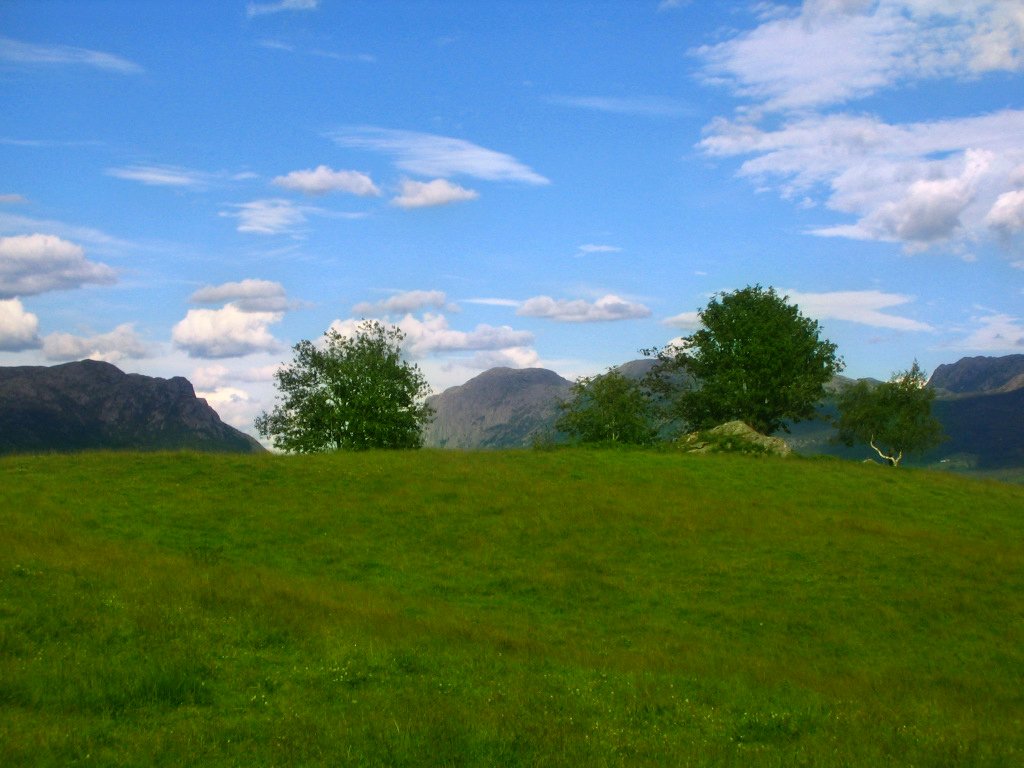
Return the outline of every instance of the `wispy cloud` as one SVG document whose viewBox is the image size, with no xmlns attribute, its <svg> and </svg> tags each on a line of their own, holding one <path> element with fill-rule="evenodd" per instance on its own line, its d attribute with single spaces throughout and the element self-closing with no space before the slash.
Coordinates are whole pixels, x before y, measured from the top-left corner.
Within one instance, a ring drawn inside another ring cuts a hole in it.
<svg viewBox="0 0 1024 768">
<path fill-rule="evenodd" d="M 305 11 L 316 10 L 319 5 L 319 0 L 278 0 L 277 2 L 253 3 L 246 4 L 246 12 L 249 18 L 288 11 Z"/>
<path fill-rule="evenodd" d="M 954 348 L 966 351 L 1016 353 L 1024 353 L 1024 322 L 1021 318 L 1004 313 L 994 313 L 971 318 L 977 328 L 966 337 L 955 344 Z"/>
<path fill-rule="evenodd" d="M 444 179 L 436 179 L 429 182 L 421 182 L 413 180 L 404 180 L 401 185 L 401 194 L 392 199 L 392 204 L 405 209 L 440 206 L 458 202 L 473 200 L 479 197 L 479 193 L 473 190 L 468 189 Z"/>
<path fill-rule="evenodd" d="M 134 165 L 107 169 L 107 175 L 125 180 L 135 181 L 152 186 L 193 187 L 204 185 L 209 181 L 210 175 L 199 171 L 174 166 L 154 165 Z"/>
<path fill-rule="evenodd" d="M 239 219 L 238 232 L 265 235 L 295 233 L 299 227 L 307 222 L 306 212 L 313 210 L 303 206 L 298 206 L 287 199 L 264 199 L 231 205 L 232 211 L 220 211 L 221 216 Z"/>
<path fill-rule="evenodd" d="M 360 172 L 349 170 L 334 170 L 325 165 L 319 165 L 315 169 L 299 170 L 274 178 L 272 183 L 281 187 L 302 192 L 308 195 L 322 195 L 332 192 L 343 192 L 360 196 L 376 196 L 381 193 L 369 176 Z"/>
<path fill-rule="evenodd" d="M 572 300 L 564 299 L 557 299 L 547 296 L 539 296 L 524 300 L 517 310 L 516 315 L 551 319 L 556 321 L 573 323 L 623 320 L 648 317 L 651 313 L 650 309 L 641 304 L 632 302 L 612 294 L 608 294 L 592 302 L 581 299 Z"/>
<path fill-rule="evenodd" d="M 793 291 L 782 291 L 807 316 L 821 320 L 830 319 L 841 320 L 869 326 L 905 331 L 934 331 L 933 327 L 927 323 L 884 311 L 892 308 L 905 306 L 915 301 L 913 296 L 870 290 L 858 291 L 839 291 L 819 293 L 808 293 Z"/>
<path fill-rule="evenodd" d="M 461 175 L 492 181 L 514 181 L 537 185 L 550 183 L 547 179 L 510 155 L 485 148 L 462 139 L 430 134 L 373 127 L 346 128 L 329 134 L 330 138 L 341 146 L 378 152 L 392 156 L 397 167 L 410 173 L 444 178 Z"/>
<path fill-rule="evenodd" d="M 136 74 L 144 71 L 140 65 L 110 53 L 66 45 L 47 45 L 28 43 L 0 36 L 0 59 L 19 64 L 40 65 L 74 65 L 85 66 L 122 74 Z"/>
<path fill-rule="evenodd" d="M 0 204 L 22 204 L 28 201 L 23 195 L 17 194 L 0 194 Z"/>
<path fill-rule="evenodd" d="M 550 99 L 552 103 L 574 108 L 614 114 L 654 117 L 677 117 L 690 114 L 693 110 L 688 106 L 668 97 L 652 96 L 619 97 L 601 96 L 557 96 Z"/>
<path fill-rule="evenodd" d="M 622 252 L 620 247 L 604 244 L 584 244 L 577 247 L 580 254 L 613 253 Z"/>
</svg>

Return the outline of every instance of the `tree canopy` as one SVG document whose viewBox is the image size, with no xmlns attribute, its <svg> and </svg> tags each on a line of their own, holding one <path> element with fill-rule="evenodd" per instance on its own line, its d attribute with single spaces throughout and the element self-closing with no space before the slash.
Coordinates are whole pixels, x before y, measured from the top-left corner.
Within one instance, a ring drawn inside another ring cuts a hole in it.
<svg viewBox="0 0 1024 768">
<path fill-rule="evenodd" d="M 654 440 L 656 432 L 653 422 L 651 401 L 638 382 L 628 378 L 614 368 L 599 376 L 578 378 L 573 386 L 571 400 L 561 404 L 562 414 L 556 423 L 556 429 L 583 443 L 648 444 Z"/>
<path fill-rule="evenodd" d="M 835 344 L 821 337 L 819 322 L 806 317 L 773 289 L 754 285 L 729 293 L 720 293 L 699 312 L 701 327 L 688 337 L 657 352 L 658 362 L 652 373 L 652 385 L 669 397 L 672 413 L 690 429 L 705 429 L 733 420 L 741 420 L 765 435 L 785 428 L 786 422 L 813 418 L 816 404 L 825 396 L 824 385 L 844 367 Z M 689 381 L 678 392 L 673 381 Z"/>
<path fill-rule="evenodd" d="M 845 390 L 838 398 L 837 440 L 850 446 L 859 443 L 867 444 L 885 461 L 893 467 L 898 466 L 905 454 L 923 451 L 939 444 L 943 439 L 941 423 L 930 412 L 936 392 L 926 386 L 927 378 L 915 360 L 909 370 L 896 373 L 886 382 L 872 387 L 868 382 L 861 381 Z"/>
<path fill-rule="evenodd" d="M 280 368 L 275 375 L 279 401 L 271 413 L 264 412 L 254 422 L 259 434 L 271 439 L 275 447 L 288 452 L 303 453 L 380 448 L 421 448 L 423 428 L 433 415 L 432 409 L 423 402 L 430 390 L 419 368 L 404 361 L 401 355 L 402 331 L 375 321 L 362 321 L 352 335 L 344 335 L 333 329 L 327 331 L 319 345 L 305 339 L 293 347 L 294 356 L 291 364 Z"/>
</svg>

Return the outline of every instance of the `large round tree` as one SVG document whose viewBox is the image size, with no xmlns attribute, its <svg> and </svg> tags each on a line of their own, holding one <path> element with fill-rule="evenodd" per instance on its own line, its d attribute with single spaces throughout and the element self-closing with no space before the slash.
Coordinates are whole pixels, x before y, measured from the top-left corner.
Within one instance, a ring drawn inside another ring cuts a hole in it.
<svg viewBox="0 0 1024 768">
<path fill-rule="evenodd" d="M 402 331 L 375 321 L 362 321 L 350 336 L 333 329 L 327 331 L 320 345 L 304 339 L 293 347 L 294 357 L 292 363 L 279 369 L 275 375 L 279 395 L 277 404 L 270 414 L 265 412 L 254 421 L 257 431 L 279 449 L 288 452 L 301 453 L 382 448 L 417 448 L 422 446 L 422 430 L 434 413 L 423 401 L 430 390 L 419 368 L 404 361 L 401 354 Z"/>
<path fill-rule="evenodd" d="M 674 382 L 687 382 L 681 392 L 671 393 L 674 413 L 689 429 L 705 429 L 732 420 L 741 420 L 763 434 L 771 434 L 791 422 L 814 417 L 816 404 L 825 396 L 824 385 L 843 368 L 843 362 L 836 354 L 837 346 L 822 337 L 818 322 L 805 316 L 774 289 L 753 285 L 733 292 L 717 294 L 699 314 L 701 326 L 695 333 L 658 352 L 659 362 L 655 369 L 655 382 L 672 382 L 671 374 L 685 372 L 687 377 L 676 376 Z"/>
</svg>

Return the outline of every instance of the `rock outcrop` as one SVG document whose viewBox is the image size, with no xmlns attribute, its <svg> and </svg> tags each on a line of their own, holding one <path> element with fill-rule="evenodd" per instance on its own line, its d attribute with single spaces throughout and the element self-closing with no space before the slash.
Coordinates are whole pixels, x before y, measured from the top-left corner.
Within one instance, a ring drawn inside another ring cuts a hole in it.
<svg viewBox="0 0 1024 768">
<path fill-rule="evenodd" d="M 189 381 L 180 377 L 165 379 L 125 373 L 109 363 L 86 360 L 49 367 L 33 366 L 0 368 L 0 453 L 94 450 L 189 450 L 252 453 L 265 450 L 255 439 L 224 423 L 206 401 L 197 397 Z"/>
<path fill-rule="evenodd" d="M 791 452 L 789 445 L 782 439 L 761 434 L 742 421 L 731 421 L 711 429 L 690 433 L 677 441 L 678 448 L 689 453 L 716 453 L 723 452 L 788 456 Z"/>
</svg>

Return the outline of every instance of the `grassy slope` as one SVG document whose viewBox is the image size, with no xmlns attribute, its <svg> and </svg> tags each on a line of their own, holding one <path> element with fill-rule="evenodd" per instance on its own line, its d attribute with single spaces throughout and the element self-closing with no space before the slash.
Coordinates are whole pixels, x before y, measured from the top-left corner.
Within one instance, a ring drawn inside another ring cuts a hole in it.
<svg viewBox="0 0 1024 768">
<path fill-rule="evenodd" d="M 101 454 L 0 459 L 0 765 L 137 764 L 176 765 L 1010 765 L 1024 760 L 1024 488 L 839 462 L 568 450 L 549 452 L 416 452 L 307 457 Z"/>
</svg>

